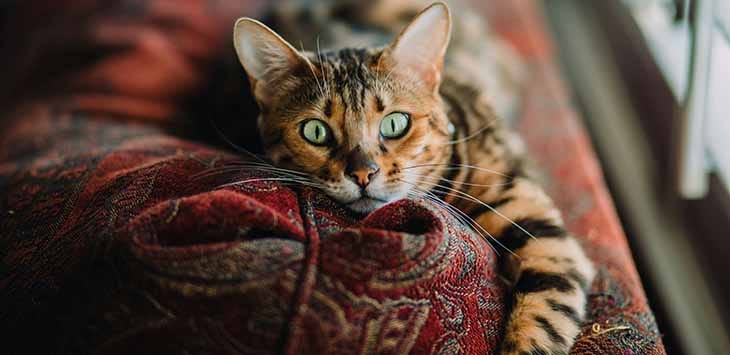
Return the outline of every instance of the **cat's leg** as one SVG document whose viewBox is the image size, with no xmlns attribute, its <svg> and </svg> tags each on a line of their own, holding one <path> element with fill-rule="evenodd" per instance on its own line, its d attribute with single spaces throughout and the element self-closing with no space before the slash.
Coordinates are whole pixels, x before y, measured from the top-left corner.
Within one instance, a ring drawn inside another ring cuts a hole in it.
<svg viewBox="0 0 730 355">
<path fill-rule="evenodd" d="M 578 243 L 564 228 L 560 213 L 539 186 L 526 178 L 517 177 L 498 195 L 493 192 L 486 194 L 492 198 L 481 200 L 495 206 L 495 210 L 482 206 L 470 212 L 475 220 L 515 254 L 504 253 L 504 264 L 507 276 L 514 280 L 513 310 L 509 316 L 500 354 L 568 354 L 584 320 L 587 292 L 595 273 L 593 266 Z"/>
</svg>

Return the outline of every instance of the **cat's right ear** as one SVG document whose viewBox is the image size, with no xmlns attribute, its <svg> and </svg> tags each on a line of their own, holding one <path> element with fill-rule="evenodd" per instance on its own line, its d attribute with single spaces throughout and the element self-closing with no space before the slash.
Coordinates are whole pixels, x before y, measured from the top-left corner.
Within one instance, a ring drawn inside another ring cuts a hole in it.
<svg viewBox="0 0 730 355">
<path fill-rule="evenodd" d="M 250 18 L 241 18 L 235 23 L 233 37 L 236 53 L 249 78 L 254 93 L 259 101 L 266 96 L 264 92 L 266 88 L 272 88 L 303 65 L 309 65 L 307 59 L 280 36 L 261 22 Z"/>
</svg>

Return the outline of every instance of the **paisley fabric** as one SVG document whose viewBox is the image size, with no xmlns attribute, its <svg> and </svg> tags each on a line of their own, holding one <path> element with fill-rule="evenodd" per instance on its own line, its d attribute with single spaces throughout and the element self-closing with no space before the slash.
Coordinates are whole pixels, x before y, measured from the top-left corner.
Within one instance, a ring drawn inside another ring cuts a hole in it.
<svg viewBox="0 0 730 355">
<path fill-rule="evenodd" d="M 11 39 L 1 48 L 6 65 L 0 100 L 5 108 L 0 124 L 0 329 L 3 335 L 3 353 L 116 354 L 263 354 L 377 353 L 448 354 L 489 353 L 497 349 L 508 308 L 508 287 L 498 275 L 498 256 L 486 243 L 425 201 L 400 200 L 364 217 L 351 214 L 315 190 L 268 181 L 256 171 L 236 170 L 214 175 L 210 170 L 243 158 L 195 140 L 190 103 L 206 96 L 207 77 L 220 56 L 231 56 L 229 30 L 235 17 L 254 14 L 261 4 L 250 1 L 105 0 L 61 1 L 28 0 L 10 7 L 2 37 Z M 479 3 L 497 32 L 514 43 L 530 64 L 536 81 L 525 92 L 523 113 L 517 123 L 546 178 L 548 191 L 564 212 L 569 229 L 580 237 L 601 272 L 591 288 L 589 319 L 573 350 L 573 354 L 664 354 L 661 339 L 587 138 L 570 106 L 552 60 L 553 53 L 535 1 Z"/>
</svg>

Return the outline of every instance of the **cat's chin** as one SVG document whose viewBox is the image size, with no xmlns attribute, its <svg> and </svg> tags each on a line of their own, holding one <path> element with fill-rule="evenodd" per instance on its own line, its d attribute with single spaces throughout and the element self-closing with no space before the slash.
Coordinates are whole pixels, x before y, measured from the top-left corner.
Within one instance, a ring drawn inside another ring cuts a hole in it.
<svg viewBox="0 0 730 355">
<path fill-rule="evenodd" d="M 388 202 L 381 200 L 364 197 L 347 204 L 348 208 L 355 212 L 363 214 L 369 213 L 386 204 Z"/>
</svg>

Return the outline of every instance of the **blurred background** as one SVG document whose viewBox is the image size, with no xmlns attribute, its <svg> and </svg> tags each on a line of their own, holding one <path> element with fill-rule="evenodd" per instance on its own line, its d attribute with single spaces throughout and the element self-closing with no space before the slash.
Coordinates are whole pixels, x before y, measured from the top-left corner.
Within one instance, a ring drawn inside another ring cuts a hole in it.
<svg viewBox="0 0 730 355">
<path fill-rule="evenodd" d="M 591 134 L 630 243 L 669 354 L 730 354 L 730 209 L 730 0 L 546 0 L 544 8 L 560 53 L 563 72 L 571 85 L 575 101 Z"/>
</svg>

